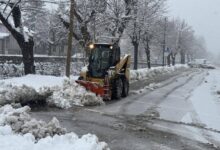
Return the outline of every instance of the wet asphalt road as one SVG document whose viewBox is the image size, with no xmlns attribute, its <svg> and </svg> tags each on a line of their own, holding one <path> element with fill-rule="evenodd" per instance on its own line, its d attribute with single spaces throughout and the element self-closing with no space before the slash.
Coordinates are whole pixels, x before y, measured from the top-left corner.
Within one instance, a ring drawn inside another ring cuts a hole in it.
<svg viewBox="0 0 220 150">
<path fill-rule="evenodd" d="M 210 144 L 204 144 L 193 136 L 185 127 L 189 125 L 179 123 L 182 117 L 189 111 L 193 110 L 187 102 L 187 99 L 193 89 L 201 83 L 206 75 L 207 71 L 196 69 L 190 69 L 184 72 L 180 72 L 170 75 L 162 75 L 155 78 L 142 81 L 137 81 L 131 84 L 131 94 L 127 98 L 116 101 L 105 102 L 107 105 L 95 107 L 77 107 L 67 110 L 63 110 L 55 108 L 41 108 L 33 109 L 32 114 L 33 117 L 47 121 L 51 120 L 55 115 L 60 121 L 62 126 L 66 128 L 70 132 L 72 131 L 80 135 L 89 133 L 96 134 L 100 140 L 108 143 L 111 149 L 116 150 L 160 150 L 158 149 L 167 150 L 206 150 L 219 149 Z M 132 94 L 134 90 L 142 89 L 151 83 L 161 83 L 154 87 L 154 90 L 146 88 L 146 90 L 142 90 L 139 94 Z M 208 141 L 214 144 L 218 144 L 209 137 Z M 202 128 L 200 132 L 206 132 L 207 129 Z M 197 126 L 190 125 L 191 127 L 198 128 Z"/>
</svg>

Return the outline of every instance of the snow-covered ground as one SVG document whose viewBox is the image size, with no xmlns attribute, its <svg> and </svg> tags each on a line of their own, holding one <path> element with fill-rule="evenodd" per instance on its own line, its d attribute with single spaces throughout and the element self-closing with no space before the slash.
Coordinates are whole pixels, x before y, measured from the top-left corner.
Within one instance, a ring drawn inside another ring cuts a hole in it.
<svg viewBox="0 0 220 150">
<path fill-rule="evenodd" d="M 29 109 L 31 108 L 25 107 L 17 109 L 13 109 L 9 104 L 5 106 L 0 108 L 0 149 L 3 150 L 31 150 L 29 149 L 38 150 L 95 150 L 109 150 L 108 145 L 104 142 L 99 142 L 98 138 L 94 135 L 89 134 L 81 136 L 81 138 L 76 134 L 72 132 L 70 133 L 65 133 L 65 130 L 59 126 L 59 121 L 55 119 L 52 120 L 52 122 L 47 124 L 42 121 L 38 121 L 31 118 L 28 114 Z"/>
<path fill-rule="evenodd" d="M 15 86 L 19 86 L 26 85 L 26 86 L 34 88 L 37 91 L 44 87 L 48 87 L 61 86 L 63 83 L 64 77 L 47 76 L 39 75 L 27 75 L 27 76 L 11 78 L 11 79 L 0 80 L 0 83 L 3 84 L 9 85 L 10 84 Z"/>
<path fill-rule="evenodd" d="M 203 83 L 193 92 L 191 97 L 190 98 L 191 101 L 197 114 L 202 123 L 204 123 L 207 127 L 208 128 L 212 128 L 217 130 L 220 131 L 220 96 L 218 93 L 218 92 L 220 89 L 220 70 L 211 70 L 213 71 L 209 71 L 209 72 Z"/>
<path fill-rule="evenodd" d="M 198 119 L 202 125 L 203 123 L 205 127 L 206 128 L 218 131 L 220 131 L 220 93 L 219 95 L 220 87 L 220 69 L 215 69 L 217 70 L 212 70 L 208 72 L 206 77 L 203 83 L 197 88 L 193 91 L 192 96 L 188 99 L 191 101 Z M 187 118 L 185 118 L 184 122 L 191 123 L 196 123 L 194 119 L 192 119 L 193 114 L 189 113 Z M 209 133 L 216 141 L 220 142 L 220 134 L 216 133 Z"/>
</svg>

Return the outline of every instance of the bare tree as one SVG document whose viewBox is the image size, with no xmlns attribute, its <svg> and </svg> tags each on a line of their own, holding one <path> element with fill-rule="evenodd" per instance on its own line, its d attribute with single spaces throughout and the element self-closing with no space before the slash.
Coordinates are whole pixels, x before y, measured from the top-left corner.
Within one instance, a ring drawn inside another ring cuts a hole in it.
<svg viewBox="0 0 220 150">
<path fill-rule="evenodd" d="M 163 0 L 139 0 L 141 1 L 137 1 L 136 5 L 134 5 L 134 12 L 133 17 L 130 22 L 128 30 L 128 34 L 131 40 L 132 44 L 134 48 L 134 69 L 137 69 L 139 45 L 142 41 L 146 55 L 147 60 L 148 68 L 151 68 L 151 55 L 150 50 L 151 42 L 156 35 L 157 35 L 156 31 L 156 27 L 158 22 L 158 20 L 162 15 L 164 11 L 164 7 L 165 1 Z"/>
<path fill-rule="evenodd" d="M 149 70 L 151 67 L 151 52 L 150 48 L 153 40 L 159 35 L 157 34 L 162 34 L 157 30 L 158 28 L 159 20 L 164 13 L 166 9 L 165 8 L 165 2 L 167 1 L 161 0 L 143 0 L 142 9 L 143 12 L 142 13 L 144 24 L 143 22 L 142 29 L 142 43 L 143 43 L 147 59 L 147 63 Z"/>
<path fill-rule="evenodd" d="M 13 0 L 13 1 L 8 0 L 0 1 L 0 20 L 16 40 L 21 49 L 23 57 L 24 70 L 25 74 L 31 74 L 35 73 L 34 61 L 33 52 L 34 45 L 33 36 L 31 32 L 28 28 L 23 26 L 22 21 L 22 17 L 21 10 L 19 4 L 22 1 L 20 0 L 16 0 L 18 1 Z"/>
</svg>

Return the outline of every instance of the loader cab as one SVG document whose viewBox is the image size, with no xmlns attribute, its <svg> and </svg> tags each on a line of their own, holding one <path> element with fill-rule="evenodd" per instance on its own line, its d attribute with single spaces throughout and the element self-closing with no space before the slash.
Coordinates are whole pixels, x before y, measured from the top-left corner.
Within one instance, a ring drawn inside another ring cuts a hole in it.
<svg viewBox="0 0 220 150">
<path fill-rule="evenodd" d="M 88 74 L 90 77 L 97 78 L 104 78 L 107 73 L 107 71 L 111 66 L 115 66 L 120 60 L 120 49 L 118 46 L 109 44 L 90 44 L 89 46 L 90 54 L 89 59 Z"/>
</svg>

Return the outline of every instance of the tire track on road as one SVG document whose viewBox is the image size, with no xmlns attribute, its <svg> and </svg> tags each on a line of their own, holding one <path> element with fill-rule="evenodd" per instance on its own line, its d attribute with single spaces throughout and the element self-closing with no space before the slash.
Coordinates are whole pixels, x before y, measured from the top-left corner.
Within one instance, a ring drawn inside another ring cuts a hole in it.
<svg viewBox="0 0 220 150">
<path fill-rule="evenodd" d="M 204 71 L 200 70 L 198 73 L 198 71 L 194 72 L 189 72 L 192 74 L 187 74 L 189 73 L 182 75 L 178 76 L 172 79 L 171 80 L 171 81 L 164 84 L 158 88 L 153 91 L 149 91 L 147 92 L 134 97 L 130 100 L 122 105 L 120 109 L 119 114 L 126 114 L 128 107 L 134 103 L 136 103 L 143 98 L 143 97 L 148 95 L 157 90 L 157 91 L 173 83 L 177 83 L 179 82 L 175 82 L 178 78 L 181 78 L 186 77 L 186 81 L 185 79 L 184 83 L 179 83 L 180 84 L 174 87 L 164 94 L 159 97 L 161 98 L 157 98 L 159 99 L 153 101 L 152 103 L 153 105 L 148 109 L 152 109 L 154 106 L 154 108 L 164 101 L 168 96 L 176 90 L 182 87 L 188 83 L 197 75 L 202 73 Z M 148 110 L 147 108 L 146 111 Z"/>
</svg>

